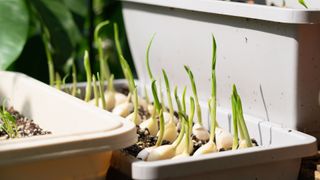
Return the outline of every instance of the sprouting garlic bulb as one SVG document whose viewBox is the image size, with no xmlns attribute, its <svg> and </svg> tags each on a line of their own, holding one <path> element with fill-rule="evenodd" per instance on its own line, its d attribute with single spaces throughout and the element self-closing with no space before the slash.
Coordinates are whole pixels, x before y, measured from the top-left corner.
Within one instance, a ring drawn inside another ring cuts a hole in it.
<svg viewBox="0 0 320 180">
<path fill-rule="evenodd" d="M 152 116 L 155 112 L 155 108 L 154 105 L 150 104 L 148 104 L 147 109 L 148 113 Z"/>
<path fill-rule="evenodd" d="M 238 149 L 241 149 L 248 148 L 247 144 L 245 139 L 241 139 L 240 141 L 239 139 L 239 145 Z M 253 147 L 257 145 L 253 143 L 252 144 Z"/>
<path fill-rule="evenodd" d="M 183 153 L 178 155 L 177 155 L 172 158 L 173 159 L 182 159 L 188 157 L 189 157 L 191 156 L 187 153 Z"/>
<path fill-rule="evenodd" d="M 176 148 L 176 155 L 182 154 L 184 151 L 185 146 L 186 148 L 186 139 L 185 141 L 186 135 L 184 135 L 183 138 L 180 143 Z M 189 138 L 189 145 L 188 152 L 190 155 L 193 151 L 193 142 L 191 138 Z"/>
<path fill-rule="evenodd" d="M 216 146 L 214 142 L 213 141 L 209 141 L 209 142 L 203 145 L 198 149 L 197 149 L 193 155 L 194 156 L 199 156 L 199 155 L 211 153 L 216 152 L 218 151 Z"/>
<path fill-rule="evenodd" d="M 160 160 L 169 159 L 173 157 L 174 157 L 175 153 L 175 147 L 172 145 L 163 145 L 158 147 L 157 147 L 152 150 L 149 154 L 148 159 L 147 157 L 147 161 L 153 161 Z"/>
<path fill-rule="evenodd" d="M 151 146 L 153 147 L 149 147 L 144 149 L 140 151 L 136 157 L 136 158 L 140 159 L 144 161 L 147 160 L 148 157 L 151 151 L 157 147 L 155 146 Z"/>
<path fill-rule="evenodd" d="M 115 92 L 115 106 L 117 106 L 127 101 L 127 96 L 121 93 Z"/>
<path fill-rule="evenodd" d="M 113 109 L 112 113 L 118 115 L 122 117 L 126 117 L 133 111 L 134 107 L 132 103 L 131 102 L 127 102 L 127 101 L 123 103 L 119 105 L 118 105 Z"/>
<path fill-rule="evenodd" d="M 139 125 L 142 121 L 142 120 L 139 114 L 137 114 L 137 118 L 135 121 L 134 117 L 134 115 L 135 117 L 134 112 L 133 112 L 127 116 L 126 119 L 132 122 L 137 125 Z"/>
<path fill-rule="evenodd" d="M 239 141 L 239 145 L 238 149 L 243 149 L 248 147 L 246 142 L 247 141 L 243 139 Z"/>
<path fill-rule="evenodd" d="M 204 141 L 206 141 L 210 138 L 210 134 L 209 134 L 208 130 L 206 130 L 203 126 L 198 123 L 195 123 L 192 129 L 193 136 L 194 135 L 195 135 L 197 139 Z"/>
<path fill-rule="evenodd" d="M 115 92 L 111 91 L 109 91 L 104 94 L 105 96 L 106 106 L 106 110 L 111 111 L 115 106 L 116 101 L 115 96 Z M 101 103 L 102 105 L 101 99 L 100 97 L 99 104 L 99 108 L 100 106 Z"/>
<path fill-rule="evenodd" d="M 227 150 L 231 149 L 232 147 L 233 142 L 233 138 L 232 134 L 227 131 L 227 130 L 220 128 L 216 128 L 215 133 L 216 145 L 218 150 L 222 149 Z"/>
<path fill-rule="evenodd" d="M 173 121 L 169 121 L 169 123 L 165 124 L 165 129 L 163 137 L 163 139 L 168 141 L 172 143 L 177 137 L 178 135 L 177 128 L 174 122 Z"/>
<path fill-rule="evenodd" d="M 168 122 L 172 121 L 176 124 L 179 122 L 177 118 L 174 116 L 171 117 L 170 113 L 168 112 L 163 112 L 164 120 L 165 120 L 165 124 L 170 123 Z M 173 119 L 170 118 L 174 117 L 173 118 Z"/>
<path fill-rule="evenodd" d="M 148 129 L 150 134 L 150 135 L 155 136 L 157 135 L 158 129 L 158 125 L 157 121 L 152 119 L 152 117 L 144 121 L 139 125 L 141 130 Z"/>
</svg>

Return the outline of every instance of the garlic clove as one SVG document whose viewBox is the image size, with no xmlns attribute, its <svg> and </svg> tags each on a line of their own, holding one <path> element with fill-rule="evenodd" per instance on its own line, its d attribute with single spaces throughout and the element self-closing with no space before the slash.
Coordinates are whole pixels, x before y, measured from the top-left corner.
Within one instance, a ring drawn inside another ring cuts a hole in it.
<svg viewBox="0 0 320 180">
<path fill-rule="evenodd" d="M 151 146 L 153 147 L 149 147 L 144 149 L 140 151 L 136 157 L 138 159 L 144 160 L 145 161 L 148 157 L 151 151 L 157 147 L 155 146 Z"/>
<path fill-rule="evenodd" d="M 118 115 L 122 117 L 126 117 L 133 111 L 134 107 L 132 103 L 126 102 L 124 103 L 123 103 L 119 105 L 116 106 L 112 111 L 112 113 Z"/>
<path fill-rule="evenodd" d="M 155 109 L 154 105 L 150 104 L 147 106 L 147 109 L 148 113 L 152 116 L 155 111 Z"/>
<path fill-rule="evenodd" d="M 164 145 L 160 146 L 154 149 L 150 152 L 148 157 L 147 160 L 147 161 L 151 161 L 160 160 L 169 159 L 173 157 L 174 157 L 175 153 L 175 149 L 174 146 L 170 145 Z"/>
<path fill-rule="evenodd" d="M 197 139 L 205 141 L 209 140 L 210 135 L 208 131 L 209 130 L 206 130 L 203 126 L 198 123 L 195 123 L 192 129 L 193 136 L 194 135 L 195 135 Z"/>
<path fill-rule="evenodd" d="M 116 102 L 115 93 L 113 92 L 106 92 L 105 95 L 106 106 L 106 110 L 111 111 L 115 106 Z M 101 99 L 100 97 L 99 104 L 99 108 L 100 106 L 101 103 L 102 105 Z"/>
<path fill-rule="evenodd" d="M 172 143 L 177 137 L 178 135 L 177 128 L 174 122 L 170 121 L 169 123 L 165 125 L 165 129 L 163 137 L 163 139 L 168 141 Z M 159 136 L 159 131 L 158 134 Z"/>
<path fill-rule="evenodd" d="M 206 154 L 216 152 L 218 151 L 216 146 L 214 142 L 210 141 L 209 142 L 205 144 L 198 149 L 197 149 L 193 155 L 194 156 L 199 156 L 203 154 Z"/>
<path fill-rule="evenodd" d="M 217 149 L 219 150 L 221 149 L 228 150 L 232 148 L 233 141 L 233 137 L 231 133 L 230 134 L 227 130 L 220 128 L 216 128 L 215 135 Z"/>
<path fill-rule="evenodd" d="M 243 139 L 239 141 L 239 145 L 238 149 L 241 149 L 248 148 L 247 144 L 245 139 Z M 253 142 L 253 145 L 252 143 L 253 147 L 256 146 Z"/>
<path fill-rule="evenodd" d="M 238 149 L 243 149 L 248 147 L 246 141 L 244 140 L 240 140 L 239 143 L 239 145 Z"/>
<path fill-rule="evenodd" d="M 148 129 L 149 133 L 154 136 L 156 136 L 158 131 L 158 124 L 157 122 L 152 120 L 152 118 L 150 118 L 144 121 L 139 125 L 140 127 L 140 129 L 145 130 L 143 129 Z"/>
<path fill-rule="evenodd" d="M 190 155 L 186 153 L 182 153 L 182 154 L 177 155 L 172 158 L 173 159 L 182 159 L 188 157 L 190 157 Z"/>
<path fill-rule="evenodd" d="M 186 136 L 184 135 L 179 145 L 177 146 L 176 151 L 176 155 L 182 154 L 184 150 L 184 149 L 186 146 L 186 139 L 185 141 Z M 191 138 L 189 138 L 189 148 L 188 150 L 190 155 L 193 151 L 193 142 Z"/>
<path fill-rule="evenodd" d="M 139 114 L 137 116 L 137 122 L 134 122 L 134 112 L 130 114 L 125 118 L 128 120 L 132 122 L 137 125 L 138 125 L 142 122 L 141 118 Z"/>
<path fill-rule="evenodd" d="M 115 106 L 117 106 L 127 101 L 127 96 L 121 93 L 115 92 Z"/>
</svg>

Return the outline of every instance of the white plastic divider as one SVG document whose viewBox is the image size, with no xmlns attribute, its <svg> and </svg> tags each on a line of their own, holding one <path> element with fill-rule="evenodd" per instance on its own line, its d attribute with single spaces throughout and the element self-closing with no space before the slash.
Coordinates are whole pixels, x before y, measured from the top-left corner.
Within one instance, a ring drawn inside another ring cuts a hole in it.
<svg viewBox="0 0 320 180">
<path fill-rule="evenodd" d="M 131 145 L 136 142 L 137 138 L 136 131 L 134 124 L 110 113 L 86 104 L 86 103 L 74 97 L 68 95 L 45 84 L 19 73 L 7 72 L 0 71 L 0 103 L 5 99 L 10 107 L 11 106 L 25 116 L 31 119 L 43 129 L 53 133 L 48 135 L 20 138 L 0 141 L 0 170 L 1 178 L 6 179 L 45 179 L 49 178 L 56 179 L 78 178 L 82 179 L 91 178 L 103 178 L 108 169 L 112 150 L 120 149 Z"/>
</svg>

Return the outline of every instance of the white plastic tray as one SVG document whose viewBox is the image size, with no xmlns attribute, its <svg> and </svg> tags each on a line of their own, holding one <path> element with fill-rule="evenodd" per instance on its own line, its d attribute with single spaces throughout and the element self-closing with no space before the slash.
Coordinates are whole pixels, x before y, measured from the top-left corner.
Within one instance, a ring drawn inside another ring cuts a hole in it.
<svg viewBox="0 0 320 180">
<path fill-rule="evenodd" d="M 190 66 L 194 74 L 200 99 L 204 100 L 210 98 L 210 86 L 212 43 L 211 33 L 214 33 L 217 43 L 217 60 L 218 106 L 225 109 L 229 107 L 230 90 L 233 83 L 237 84 L 244 102 L 244 110 L 252 116 L 267 120 L 285 127 L 299 130 L 320 138 L 320 52 L 318 48 L 320 44 L 320 10 L 310 9 L 285 8 L 212 0 L 122 0 L 124 22 L 129 43 L 139 78 L 143 82 L 149 83 L 147 72 L 145 66 L 145 53 L 147 45 L 153 34 L 156 33 L 150 52 L 150 64 L 156 78 L 162 75 L 161 68 L 165 68 L 172 83 L 182 87 L 190 84 L 183 66 L 185 64 Z M 263 94 L 265 103 L 261 100 Z M 266 115 L 265 104 L 268 111 Z M 263 93 L 259 92 L 261 87 Z"/>
<path fill-rule="evenodd" d="M 1 179 L 71 179 L 104 178 L 110 164 L 111 150 L 120 149 L 131 145 L 136 142 L 137 138 L 135 126 L 130 122 L 99 109 L 88 105 L 80 100 L 57 90 L 45 84 L 19 73 L 5 72 L 0 71 L 0 103 L 5 98 L 14 108 L 27 117 L 33 119 L 39 126 L 45 130 L 52 131 L 51 135 L 38 136 L 4 141 L 0 141 L 0 169 Z"/>
<path fill-rule="evenodd" d="M 297 179 L 300 166 L 301 158 L 313 155 L 317 153 L 316 138 L 291 129 L 283 128 L 259 118 L 245 115 L 247 125 L 250 135 L 258 142 L 259 146 L 240 150 L 215 153 L 204 155 L 200 157 L 193 157 L 176 160 L 165 160 L 150 162 L 146 162 L 138 160 L 131 156 L 125 154 L 119 151 L 114 152 L 112 159 L 112 167 L 134 179 L 225 179 L 281 179 L 286 180 Z M 218 125 L 230 131 L 232 122 L 230 118 L 230 109 L 219 108 L 217 113 Z M 204 124 L 208 129 L 209 121 L 209 113 L 205 103 L 201 103 L 204 120 Z M 115 86 L 124 85 L 126 84 L 124 80 L 115 80 Z M 139 81 L 136 81 L 142 93 L 143 89 Z"/>
</svg>

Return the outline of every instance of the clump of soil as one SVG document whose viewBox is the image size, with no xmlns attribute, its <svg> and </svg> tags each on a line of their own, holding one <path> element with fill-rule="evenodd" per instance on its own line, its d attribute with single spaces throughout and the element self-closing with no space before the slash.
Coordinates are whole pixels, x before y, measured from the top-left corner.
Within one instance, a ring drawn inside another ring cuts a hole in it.
<svg viewBox="0 0 320 180">
<path fill-rule="evenodd" d="M 17 135 L 16 137 L 19 138 L 24 137 L 28 137 L 42 135 L 51 134 L 51 132 L 50 131 L 46 131 L 39 127 L 39 125 L 35 124 L 34 121 L 24 116 L 17 111 L 12 107 L 8 108 L 7 107 L 7 111 L 16 119 Z M 0 129 L 0 140 L 10 139 L 9 135 L 4 131 L 5 130 Z M 2 124 L 3 123 L 0 118 L 0 124 Z"/>
<path fill-rule="evenodd" d="M 157 141 L 157 136 L 151 136 L 148 129 L 143 130 L 138 127 L 140 126 L 137 126 L 138 142 L 131 146 L 122 150 L 122 151 L 131 155 L 135 157 L 137 156 L 140 151 L 146 148 L 151 147 L 155 145 Z M 162 145 L 170 144 L 170 142 L 165 140 L 163 140 L 162 143 Z"/>
</svg>

